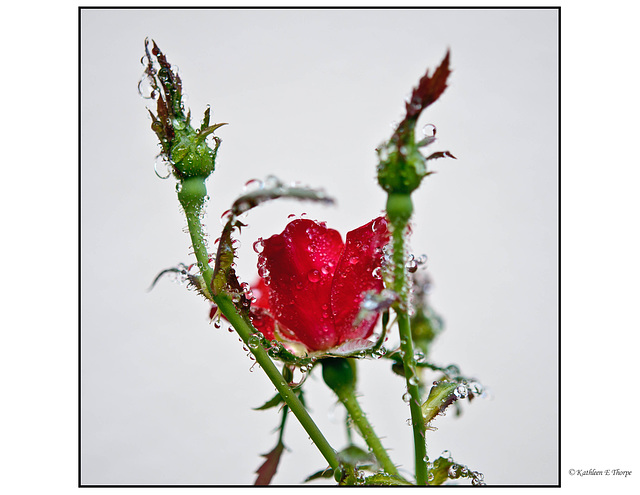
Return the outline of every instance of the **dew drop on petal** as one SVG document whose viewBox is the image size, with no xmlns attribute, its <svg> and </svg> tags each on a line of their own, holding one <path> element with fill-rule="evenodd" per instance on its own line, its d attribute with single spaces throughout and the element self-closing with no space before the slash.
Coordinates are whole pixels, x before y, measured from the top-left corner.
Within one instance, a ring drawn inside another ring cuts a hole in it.
<svg viewBox="0 0 640 495">
<path fill-rule="evenodd" d="M 321 278 L 321 274 L 319 270 L 315 269 L 313 269 L 308 272 L 307 277 L 310 282 L 314 283 L 318 282 Z"/>
<path fill-rule="evenodd" d="M 264 249 L 264 243 L 262 238 L 259 238 L 253 245 L 253 250 L 258 254 L 262 253 L 262 252 Z"/>
<path fill-rule="evenodd" d="M 373 232 L 377 232 L 381 230 L 384 226 L 385 220 L 381 218 L 376 218 L 373 222 L 371 226 Z"/>
</svg>

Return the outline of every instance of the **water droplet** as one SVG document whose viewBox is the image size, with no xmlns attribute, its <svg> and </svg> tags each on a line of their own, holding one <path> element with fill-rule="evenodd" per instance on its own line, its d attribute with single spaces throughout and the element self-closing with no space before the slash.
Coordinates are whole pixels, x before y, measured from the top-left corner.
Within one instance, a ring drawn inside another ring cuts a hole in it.
<svg viewBox="0 0 640 495">
<path fill-rule="evenodd" d="M 450 365 L 444 370 L 445 374 L 449 377 L 456 377 L 460 375 L 460 370 L 458 366 L 451 364 L 453 365 Z"/>
<path fill-rule="evenodd" d="M 409 259 L 405 265 L 406 270 L 410 273 L 414 273 L 417 271 L 418 267 L 418 263 L 413 259 Z"/>
<path fill-rule="evenodd" d="M 372 272 L 372 274 L 373 278 L 378 279 L 382 279 L 382 268 L 380 267 L 376 267 Z"/>
<path fill-rule="evenodd" d="M 414 359 L 417 363 L 421 363 L 424 361 L 425 357 L 425 355 L 423 351 L 421 350 L 416 350 L 414 353 Z"/>
<path fill-rule="evenodd" d="M 264 242 L 262 238 L 259 238 L 253 245 L 253 250 L 258 254 L 262 253 L 262 252 L 264 249 Z"/>
<path fill-rule="evenodd" d="M 252 192 L 263 188 L 264 186 L 263 182 L 261 180 L 257 179 L 250 179 L 244 184 L 243 188 L 243 192 L 246 193 Z"/>
<path fill-rule="evenodd" d="M 152 78 L 145 73 L 139 81 L 138 86 L 138 92 L 143 98 L 148 99 L 155 99 L 158 94 L 157 90 L 153 86 Z"/>
<path fill-rule="evenodd" d="M 469 392 L 475 395 L 482 397 L 484 396 L 484 388 L 480 383 L 473 381 L 475 382 L 471 382 L 468 386 Z"/>
<path fill-rule="evenodd" d="M 321 274 L 319 270 L 315 269 L 313 269 L 308 272 L 307 277 L 310 282 L 314 283 L 318 282 L 321 278 Z"/>
<path fill-rule="evenodd" d="M 268 281 L 270 273 L 267 267 L 266 268 L 266 263 L 262 263 L 258 265 L 258 275 L 268 283 Z"/>
<path fill-rule="evenodd" d="M 252 334 L 248 339 L 247 345 L 248 345 L 250 349 L 256 349 L 260 346 L 261 338 L 258 334 Z"/>
<path fill-rule="evenodd" d="M 278 188 L 283 186 L 283 182 L 280 179 L 273 175 L 268 175 L 264 182 L 264 187 L 268 189 L 273 189 Z"/>
<path fill-rule="evenodd" d="M 425 137 L 435 137 L 436 133 L 436 126 L 432 124 L 427 124 L 422 128 L 422 132 Z"/>
<path fill-rule="evenodd" d="M 172 124 L 175 130 L 181 130 L 185 129 L 187 124 L 186 123 L 184 120 L 178 119 L 173 119 Z"/>
<path fill-rule="evenodd" d="M 231 209 L 227 209 L 229 210 L 224 211 L 221 216 L 220 219 L 221 223 L 223 226 L 232 218 L 233 214 Z"/>
<path fill-rule="evenodd" d="M 454 395 L 459 399 L 463 399 L 467 397 L 468 395 L 468 390 L 466 385 L 464 384 L 460 384 L 454 391 Z"/>
<path fill-rule="evenodd" d="M 167 179 L 171 176 L 172 172 L 172 168 L 171 164 L 163 153 L 157 155 L 154 166 L 154 170 L 156 175 L 161 179 Z"/>
<path fill-rule="evenodd" d="M 425 265 L 428 259 L 428 258 L 426 254 L 423 254 L 416 258 L 416 262 L 420 265 Z"/>
<path fill-rule="evenodd" d="M 386 221 L 381 217 L 379 217 L 374 220 L 371 227 L 373 232 L 378 232 L 384 229 Z"/>
<path fill-rule="evenodd" d="M 403 394 L 402 399 L 405 403 L 409 403 L 411 400 L 411 394 L 409 392 L 405 392 L 407 393 Z"/>
</svg>

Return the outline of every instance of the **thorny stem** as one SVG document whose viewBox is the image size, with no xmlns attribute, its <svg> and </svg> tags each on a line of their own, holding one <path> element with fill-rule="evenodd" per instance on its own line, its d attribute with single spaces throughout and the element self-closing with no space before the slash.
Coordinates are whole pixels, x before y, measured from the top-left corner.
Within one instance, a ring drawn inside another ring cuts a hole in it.
<svg viewBox="0 0 640 495">
<path fill-rule="evenodd" d="M 345 387 L 335 391 L 339 399 L 347 410 L 352 420 L 362 435 L 367 444 L 371 449 L 376 458 L 387 473 L 400 477 L 396 467 L 389 457 L 379 438 L 376 434 L 361 408 L 354 393 L 353 389 Z"/>
<path fill-rule="evenodd" d="M 296 417 L 336 474 L 341 472 L 339 459 L 336 452 L 328 442 L 313 420 L 300 400 L 288 384 L 263 347 L 259 346 L 254 349 L 248 345 L 249 339 L 256 331 L 238 312 L 229 295 L 225 293 L 211 295 L 211 298 L 251 351 L 255 357 L 257 362 L 267 375 L 291 411 Z M 181 201 L 186 214 L 189 231 L 195 255 L 207 288 L 211 286 L 213 275 L 213 270 L 210 265 L 199 216 L 202 203 L 189 203 Z"/>
<path fill-rule="evenodd" d="M 401 354 L 408 392 L 411 398 L 409 402 L 414 443 L 416 485 L 428 485 L 428 474 L 426 444 L 426 429 L 421 410 L 418 374 L 416 368 L 410 322 L 408 313 L 409 297 L 406 285 L 405 248 L 405 234 L 413 209 L 410 195 L 398 194 L 390 194 L 387 203 L 387 213 L 392 223 L 393 247 L 393 258 L 394 291 L 400 295 L 400 300 L 392 307 L 396 313 L 400 339 Z"/>
</svg>

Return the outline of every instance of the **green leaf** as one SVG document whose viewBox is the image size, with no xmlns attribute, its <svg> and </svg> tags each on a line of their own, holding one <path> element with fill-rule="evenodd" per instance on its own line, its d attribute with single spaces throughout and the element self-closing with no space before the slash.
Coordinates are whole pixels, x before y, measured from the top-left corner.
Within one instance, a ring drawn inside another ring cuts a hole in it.
<svg viewBox="0 0 640 495">
<path fill-rule="evenodd" d="M 449 479 L 449 468 L 453 465 L 453 461 L 449 458 L 439 457 L 434 462 L 429 464 L 429 485 L 441 485 Z"/>
<path fill-rule="evenodd" d="M 442 455 L 432 463 L 430 462 L 428 467 L 429 471 L 429 485 L 442 485 L 450 479 L 454 479 L 467 478 L 471 480 L 472 485 L 476 486 L 485 484 L 484 479 L 484 475 L 480 472 L 471 470 L 466 466 L 456 463 L 450 456 L 446 457 Z"/>
<path fill-rule="evenodd" d="M 273 398 L 264 403 L 262 406 L 253 409 L 256 410 L 265 410 L 276 407 L 285 402 L 280 394 L 276 394 Z"/>
<path fill-rule="evenodd" d="M 338 456 L 342 461 L 355 467 L 376 466 L 377 462 L 373 454 L 355 445 L 351 444 L 339 452 Z"/>
<path fill-rule="evenodd" d="M 373 486 L 412 486 L 412 483 L 398 477 L 385 473 L 376 473 L 376 474 L 366 477 L 364 481 L 364 485 Z"/>
<path fill-rule="evenodd" d="M 311 475 L 307 477 L 304 481 L 305 483 L 311 481 L 318 479 L 327 478 L 333 478 L 334 474 L 333 469 L 329 468 L 326 469 L 318 471 Z"/>
<path fill-rule="evenodd" d="M 440 381 L 431 388 L 428 398 L 422 406 L 422 412 L 425 423 L 428 423 L 434 419 L 437 415 L 441 413 L 451 404 L 457 399 L 455 392 L 459 384 L 455 382 Z"/>
</svg>

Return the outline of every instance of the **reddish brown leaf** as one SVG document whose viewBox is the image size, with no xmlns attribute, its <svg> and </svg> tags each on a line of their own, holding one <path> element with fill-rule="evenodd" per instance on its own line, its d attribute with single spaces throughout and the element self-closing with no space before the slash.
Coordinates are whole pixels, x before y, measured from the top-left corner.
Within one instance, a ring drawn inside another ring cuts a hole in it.
<svg viewBox="0 0 640 495">
<path fill-rule="evenodd" d="M 449 66 L 449 50 L 447 54 L 432 76 L 429 75 L 429 71 L 421 78 L 418 85 L 413 91 L 410 101 L 406 103 L 407 119 L 417 118 L 423 110 L 437 100 L 447 87 L 447 79 L 451 72 Z"/>
<path fill-rule="evenodd" d="M 267 460 L 260 466 L 256 472 L 259 475 L 255 481 L 254 485 L 269 485 L 273 477 L 276 473 L 282 452 L 284 451 L 284 444 L 279 441 L 275 448 L 267 454 L 262 455 Z"/>
</svg>

